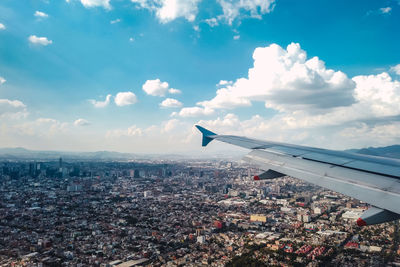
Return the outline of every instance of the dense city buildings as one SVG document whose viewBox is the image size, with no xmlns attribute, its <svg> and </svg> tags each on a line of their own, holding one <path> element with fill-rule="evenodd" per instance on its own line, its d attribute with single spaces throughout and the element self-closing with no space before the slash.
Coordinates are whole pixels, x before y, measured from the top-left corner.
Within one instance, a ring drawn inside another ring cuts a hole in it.
<svg viewBox="0 0 400 267">
<path fill-rule="evenodd" d="M 62 158 L 49 162 L 7 160 L 0 163 L 0 266 L 217 266 L 240 266 L 253 264 L 253 266 L 327 266 L 379 266 L 400 261 L 398 226 L 396 222 L 360 228 L 354 222 L 366 208 L 365 204 L 336 193 L 322 189 L 289 177 L 266 181 L 254 181 L 253 176 L 259 173 L 258 169 L 240 162 L 208 160 L 157 161 L 153 160 L 126 162 L 67 161 Z"/>
</svg>

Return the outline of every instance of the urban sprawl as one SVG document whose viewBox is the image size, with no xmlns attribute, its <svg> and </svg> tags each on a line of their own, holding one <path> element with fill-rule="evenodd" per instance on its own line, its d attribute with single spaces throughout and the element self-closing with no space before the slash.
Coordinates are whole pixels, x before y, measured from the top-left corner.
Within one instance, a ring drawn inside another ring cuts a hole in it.
<svg viewBox="0 0 400 267">
<path fill-rule="evenodd" d="M 242 162 L 214 160 L 140 160 L 121 162 L 64 160 L 60 158 L 53 161 L 33 161 L 5 160 L 0 163 L 0 266 L 234 266 L 381 266 L 400 263 L 398 224 L 394 222 L 360 228 L 354 222 L 368 206 L 348 197 L 287 177 L 271 180 L 256 181 L 252 178 L 263 171 Z"/>
</svg>

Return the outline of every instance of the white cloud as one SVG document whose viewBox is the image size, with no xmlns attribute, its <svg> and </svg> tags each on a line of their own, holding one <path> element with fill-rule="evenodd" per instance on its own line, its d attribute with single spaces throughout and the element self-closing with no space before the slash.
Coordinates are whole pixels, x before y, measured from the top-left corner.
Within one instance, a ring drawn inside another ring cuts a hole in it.
<svg viewBox="0 0 400 267">
<path fill-rule="evenodd" d="M 205 19 L 204 22 L 206 23 L 211 27 L 215 27 L 219 25 L 219 23 L 217 19 L 215 18 L 211 18 L 209 19 Z"/>
<path fill-rule="evenodd" d="M 6 28 L 6 26 L 4 24 L 0 23 L 0 30 L 5 30 Z"/>
<path fill-rule="evenodd" d="M 0 99 L 0 118 L 19 119 L 23 117 L 26 117 L 28 113 L 27 114 L 26 106 L 24 103 L 18 100 Z"/>
<path fill-rule="evenodd" d="M 381 14 L 390 14 L 392 9 L 391 7 L 383 7 L 385 8 L 380 8 L 379 10 Z"/>
<path fill-rule="evenodd" d="M 234 40 L 239 40 L 240 39 L 240 35 L 236 35 L 234 36 L 233 37 Z"/>
<path fill-rule="evenodd" d="M 389 74 L 385 72 L 377 75 L 367 75 L 369 76 L 362 75 L 352 78 L 356 82 L 356 86 L 354 94 L 358 103 L 352 106 L 355 106 L 363 105 L 364 112 L 371 112 L 370 116 L 377 117 L 399 115 L 400 113 L 400 82 L 396 80 L 393 81 Z"/>
<path fill-rule="evenodd" d="M 274 9 L 275 0 L 217 0 L 217 3 L 222 7 L 222 14 L 218 15 L 214 17 L 202 20 L 203 22 L 208 24 L 211 27 L 215 27 L 219 25 L 221 21 L 222 21 L 231 25 L 237 19 L 245 18 L 247 17 L 260 19 L 263 14 L 269 13 Z M 147 9 L 152 12 L 155 13 L 158 19 L 162 23 L 167 23 L 178 18 L 184 18 L 190 22 L 195 21 L 198 11 L 199 4 L 202 0 L 131 0 L 131 2 L 135 4 L 139 8 Z M 197 32 L 199 30 L 198 26 L 194 28 Z"/>
<path fill-rule="evenodd" d="M 14 125 L 15 126 L 11 127 L 14 132 L 14 134 L 22 136 L 24 139 L 28 136 L 34 137 L 34 142 L 41 138 L 43 138 L 48 142 L 47 138 L 54 137 L 59 138 L 61 133 L 65 133 L 69 131 L 68 126 L 69 128 L 69 123 L 63 123 L 57 120 L 50 118 L 38 118 L 38 119 Z"/>
<path fill-rule="evenodd" d="M 180 94 L 181 92 L 182 91 L 174 88 L 171 88 L 167 91 L 171 94 Z"/>
<path fill-rule="evenodd" d="M 83 6 L 87 7 L 85 8 L 98 7 L 102 7 L 106 9 L 111 9 L 110 0 L 80 0 Z"/>
<path fill-rule="evenodd" d="M 223 86 L 230 85 L 234 82 L 231 81 L 221 80 L 220 81 L 217 85 L 218 86 Z"/>
<path fill-rule="evenodd" d="M 185 107 L 187 108 L 182 108 L 179 112 L 174 114 L 174 115 L 178 115 L 182 117 L 195 117 L 206 116 L 214 114 L 215 111 L 212 109 L 205 107 L 207 108 L 197 107 Z"/>
<path fill-rule="evenodd" d="M 161 23 L 166 23 L 176 19 L 182 17 L 191 22 L 194 21 L 198 12 L 198 3 L 202 0 L 130 0 L 141 8 L 149 9 L 150 11 L 154 12 Z"/>
<path fill-rule="evenodd" d="M 274 109 L 280 112 L 270 118 L 263 118 L 257 115 L 248 120 L 241 121 L 235 114 L 229 114 L 224 117 L 209 121 L 200 121 L 199 123 L 225 133 L 252 136 L 258 138 L 333 148 L 337 149 L 375 145 L 387 145 L 400 140 L 398 128 L 400 123 L 396 121 L 400 114 L 400 81 L 394 79 L 386 72 L 376 75 L 360 75 L 349 79 L 343 72 L 326 69 L 324 62 L 316 57 L 308 59 L 306 54 L 298 44 L 291 44 L 285 50 L 275 44 L 268 47 L 256 49 L 253 55 L 254 65 L 250 70 L 247 78 L 240 78 L 233 82 L 222 80 L 217 84 L 218 89 L 215 97 L 208 101 L 197 102 L 197 107 L 185 108 L 171 116 L 193 117 L 213 114 L 218 109 L 227 109 L 244 106 L 250 106 L 253 101 L 261 101 L 266 103 L 266 107 Z M 353 131 L 354 137 L 346 139 Z M 397 65 L 390 70 L 396 72 Z M 365 133 L 366 138 L 361 137 Z"/>
<path fill-rule="evenodd" d="M 197 5 L 201 0 L 163 0 L 161 8 L 157 10 L 157 15 L 161 22 L 164 23 L 171 21 L 179 17 L 183 17 L 191 22 L 194 21 L 198 11 Z"/>
<path fill-rule="evenodd" d="M 301 49 L 299 44 L 292 43 L 285 49 L 275 44 L 265 47 L 256 48 L 253 54 L 254 64 L 253 68 L 249 69 L 248 78 L 239 78 L 232 84 L 226 84 L 226 87 L 218 89 L 214 98 L 210 100 L 198 102 L 198 105 L 212 109 L 231 109 L 237 107 L 250 106 L 252 101 L 265 101 L 267 107 L 281 111 L 306 110 L 313 110 L 314 113 L 341 106 L 348 106 L 355 102 L 354 98 L 352 94 L 355 87 L 355 82 L 348 78 L 343 72 L 326 69 L 324 62 L 317 57 L 312 58 L 307 60 L 307 56 L 305 51 Z"/>
<path fill-rule="evenodd" d="M 98 101 L 91 99 L 88 101 L 94 105 L 94 107 L 99 108 L 103 108 L 109 105 L 110 101 L 110 100 L 112 96 L 113 95 L 109 94 L 105 97 L 107 98 L 103 101 Z"/>
<path fill-rule="evenodd" d="M 135 136 L 139 137 L 142 136 L 143 132 L 143 130 L 135 125 L 132 126 L 125 130 L 118 129 L 114 130 L 111 130 L 107 131 L 106 136 L 106 138 L 117 138 L 122 136 L 126 136 L 130 137 Z"/>
<path fill-rule="evenodd" d="M 388 123 L 374 125 L 369 125 L 365 123 L 357 123 L 356 125 L 345 128 L 339 132 L 339 136 L 340 136 L 348 142 L 351 143 L 351 147 L 359 147 L 382 146 L 386 146 L 389 144 L 396 144 L 400 143 L 400 137 L 398 133 L 400 132 L 400 122 L 392 122 Z"/>
<path fill-rule="evenodd" d="M 90 122 L 85 119 L 81 118 L 74 121 L 74 123 L 75 126 L 86 126 L 90 125 Z"/>
<path fill-rule="evenodd" d="M 15 112 L 20 111 L 26 108 L 26 105 L 20 101 L 18 100 L 0 99 L 0 114 Z"/>
<path fill-rule="evenodd" d="M 45 13 L 40 11 L 36 11 L 34 14 L 35 17 L 42 18 L 47 18 L 48 16 L 49 15 Z"/>
<path fill-rule="evenodd" d="M 117 18 L 119 19 L 112 20 L 111 19 L 110 24 L 115 24 L 121 22 L 121 19 Z"/>
<path fill-rule="evenodd" d="M 164 123 L 163 132 L 168 132 L 166 133 L 170 132 L 175 129 L 180 125 L 180 121 L 177 119 L 172 119 Z"/>
<path fill-rule="evenodd" d="M 282 122 L 281 126 L 292 129 L 301 128 L 307 128 L 311 129 L 317 127 L 331 126 L 335 125 L 338 126 L 350 123 L 366 121 L 371 121 L 378 120 L 400 115 L 400 82 L 392 79 L 386 72 L 376 75 L 361 75 L 352 78 L 356 85 L 353 92 L 355 102 L 351 105 L 332 108 L 321 114 L 313 113 L 308 110 L 285 111 L 274 118 Z"/>
<path fill-rule="evenodd" d="M 130 37 L 129 40 L 129 42 L 134 42 L 135 41 L 134 37 Z"/>
<path fill-rule="evenodd" d="M 238 107 L 244 107 L 251 106 L 251 101 L 245 97 L 243 97 L 239 95 L 235 95 L 230 89 L 231 88 L 223 88 L 216 91 L 217 95 L 217 96 L 212 99 L 213 100 L 207 101 L 202 101 L 197 103 L 197 104 L 210 109 L 232 109 Z"/>
<path fill-rule="evenodd" d="M 266 140 L 313 146 L 335 149 L 350 148 L 354 148 L 351 142 L 345 142 L 342 136 L 338 133 L 338 129 L 330 128 L 329 127 L 308 129 L 298 128 L 292 129 L 287 127 L 286 123 L 280 119 L 280 115 L 273 118 L 264 118 L 258 115 L 254 115 L 250 119 L 240 120 L 238 116 L 232 113 L 226 115 L 212 120 L 201 120 L 196 123 L 205 127 L 219 134 L 230 134 L 234 135 L 245 136 L 262 140 Z M 193 135 L 195 135 L 194 139 L 199 144 L 199 138 L 196 130 Z M 223 149 L 233 149 L 229 146 L 225 145 Z M 211 146 L 218 145 L 220 144 L 214 144 Z"/>
<path fill-rule="evenodd" d="M 168 92 L 169 86 L 170 85 L 166 82 L 161 82 L 160 79 L 156 79 L 154 80 L 148 80 L 143 84 L 142 88 L 146 93 L 146 94 L 154 96 L 166 96 L 164 95 Z"/>
<path fill-rule="evenodd" d="M 0 85 L 4 84 L 6 81 L 6 79 L 0 76 Z"/>
<path fill-rule="evenodd" d="M 135 94 L 131 92 L 119 92 L 115 97 L 114 101 L 117 106 L 125 106 L 134 104 L 137 102 L 137 98 Z"/>
<path fill-rule="evenodd" d="M 28 39 L 32 44 L 39 45 L 48 46 L 46 45 L 52 44 L 52 40 L 48 40 L 47 37 L 38 37 L 35 35 L 30 35 Z"/>
<path fill-rule="evenodd" d="M 179 101 L 175 99 L 171 98 L 168 98 L 166 99 L 160 103 L 160 106 L 166 108 L 178 108 L 182 106 L 183 104 Z"/>
<path fill-rule="evenodd" d="M 391 66 L 390 71 L 391 71 L 397 74 L 398 75 L 400 75 L 400 64 L 397 65 L 392 67 Z"/>
<path fill-rule="evenodd" d="M 218 16 L 218 19 L 224 21 L 230 25 L 232 25 L 233 21 L 238 18 L 242 16 L 248 16 L 252 18 L 258 18 L 260 19 L 263 14 L 270 13 L 273 9 L 275 0 L 218 0 L 218 3 L 222 6 L 223 14 Z"/>
</svg>

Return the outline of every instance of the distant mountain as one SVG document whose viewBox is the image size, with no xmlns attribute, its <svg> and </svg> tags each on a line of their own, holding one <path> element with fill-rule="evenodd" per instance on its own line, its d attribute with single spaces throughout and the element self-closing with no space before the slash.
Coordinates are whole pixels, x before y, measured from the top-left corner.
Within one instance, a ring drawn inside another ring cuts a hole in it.
<svg viewBox="0 0 400 267">
<path fill-rule="evenodd" d="M 15 160 L 19 159 L 30 160 L 56 160 L 60 157 L 66 160 L 128 160 L 147 159 L 170 160 L 178 160 L 202 158 L 215 159 L 232 159 L 236 160 L 241 158 L 245 154 L 242 152 L 231 152 L 225 151 L 218 153 L 206 154 L 202 155 L 194 153 L 180 154 L 147 154 L 125 153 L 109 151 L 83 152 L 51 151 L 42 151 L 30 150 L 20 147 L 15 148 L 0 148 L 0 160 Z M 381 147 L 372 147 L 360 149 L 355 149 L 345 150 L 349 152 L 375 156 L 388 157 L 400 159 L 400 145 L 391 145 L 393 146 Z"/>
<path fill-rule="evenodd" d="M 65 160 L 99 160 L 103 161 L 114 160 L 150 160 L 154 159 L 159 160 L 174 160 L 197 159 L 201 158 L 214 159 L 231 159 L 238 160 L 243 157 L 243 152 L 228 152 L 216 153 L 209 155 L 200 155 L 199 153 L 173 154 L 146 154 L 126 153 L 107 151 L 85 152 L 50 151 L 42 151 L 30 150 L 18 147 L 16 148 L 0 148 L 0 160 L 16 160 L 20 159 L 25 160 L 57 160 L 61 157 Z"/>
<path fill-rule="evenodd" d="M 106 151 L 88 152 L 76 152 L 54 151 L 40 151 L 30 150 L 23 148 L 17 147 L 19 148 L 0 148 L 0 159 L 39 159 L 48 160 L 57 159 L 60 157 L 67 159 L 88 159 L 106 160 L 127 159 L 134 159 L 138 157 L 138 155 L 129 153 L 123 153 Z"/>
<path fill-rule="evenodd" d="M 360 149 L 355 149 L 347 150 L 347 152 L 357 153 L 362 154 L 374 156 L 388 157 L 400 159 L 400 145 L 391 145 L 393 146 L 381 147 L 372 147 Z"/>
</svg>

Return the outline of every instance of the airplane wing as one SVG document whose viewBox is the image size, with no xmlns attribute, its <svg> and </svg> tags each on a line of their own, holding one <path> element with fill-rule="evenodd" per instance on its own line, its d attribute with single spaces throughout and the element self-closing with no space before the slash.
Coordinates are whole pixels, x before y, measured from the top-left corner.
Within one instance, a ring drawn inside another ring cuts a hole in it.
<svg viewBox="0 0 400 267">
<path fill-rule="evenodd" d="M 218 135 L 196 124 L 202 135 L 202 146 L 206 146 L 212 139 L 246 148 L 252 151 L 243 158 L 249 162 L 255 164 L 266 172 L 254 177 L 255 180 L 270 179 L 285 176 L 294 177 L 363 201 L 373 206 L 363 213 L 357 221 L 358 226 L 371 225 L 395 220 L 400 218 L 400 160 L 344 152 L 275 142 L 257 140 L 245 137 L 226 135 Z"/>
</svg>

